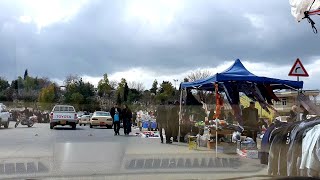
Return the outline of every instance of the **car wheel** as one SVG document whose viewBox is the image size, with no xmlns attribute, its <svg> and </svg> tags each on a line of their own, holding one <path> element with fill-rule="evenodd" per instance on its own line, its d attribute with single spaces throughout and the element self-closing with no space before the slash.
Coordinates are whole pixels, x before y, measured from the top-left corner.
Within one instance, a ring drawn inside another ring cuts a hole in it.
<svg viewBox="0 0 320 180">
<path fill-rule="evenodd" d="M 50 129 L 53 129 L 54 127 L 54 126 L 51 122 L 50 124 Z"/>
<path fill-rule="evenodd" d="M 83 125 L 86 126 L 86 124 Z"/>
<path fill-rule="evenodd" d="M 75 131 L 76 127 L 76 124 L 75 123 L 71 125 L 72 129 L 74 129 Z"/>
<path fill-rule="evenodd" d="M 90 128 L 93 128 L 92 124 L 90 124 Z"/>
<path fill-rule="evenodd" d="M 82 126 L 82 124 L 80 124 L 78 125 Z"/>
<path fill-rule="evenodd" d="M 8 128 L 9 126 L 9 120 L 5 125 L 4 123 L 4 128 Z"/>
</svg>

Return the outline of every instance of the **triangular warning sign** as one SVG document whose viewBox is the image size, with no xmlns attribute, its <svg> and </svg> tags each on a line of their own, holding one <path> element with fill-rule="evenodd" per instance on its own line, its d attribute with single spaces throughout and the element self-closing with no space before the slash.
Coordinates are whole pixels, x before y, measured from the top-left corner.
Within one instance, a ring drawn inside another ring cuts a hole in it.
<svg viewBox="0 0 320 180">
<path fill-rule="evenodd" d="M 309 76 L 306 70 L 303 65 L 299 59 L 298 58 L 295 62 L 288 75 L 291 76 L 302 76 L 307 77 Z"/>
</svg>

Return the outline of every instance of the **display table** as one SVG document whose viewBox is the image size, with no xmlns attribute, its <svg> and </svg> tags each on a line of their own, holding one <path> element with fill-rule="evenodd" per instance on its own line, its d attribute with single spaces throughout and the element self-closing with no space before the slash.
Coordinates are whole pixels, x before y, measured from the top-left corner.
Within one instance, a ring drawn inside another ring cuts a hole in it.
<svg viewBox="0 0 320 180">
<path fill-rule="evenodd" d="M 211 128 L 210 128 L 212 136 L 213 135 L 215 135 L 217 131 L 218 136 L 219 135 L 225 135 L 223 136 L 227 135 L 234 134 L 232 133 L 236 130 L 222 129 L 224 130 L 217 130 L 215 129 L 217 128 L 213 127 Z"/>
</svg>

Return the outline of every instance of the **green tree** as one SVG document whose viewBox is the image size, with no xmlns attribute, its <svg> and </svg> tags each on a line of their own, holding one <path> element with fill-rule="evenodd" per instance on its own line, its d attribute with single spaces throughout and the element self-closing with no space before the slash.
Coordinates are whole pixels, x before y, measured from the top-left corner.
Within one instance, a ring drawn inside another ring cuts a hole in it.
<svg viewBox="0 0 320 180">
<path fill-rule="evenodd" d="M 71 75 L 67 77 L 65 81 L 66 89 L 64 93 L 64 102 L 74 104 L 77 108 L 86 109 L 89 111 L 94 111 L 95 106 L 92 104 L 98 104 L 96 101 L 95 96 L 95 92 L 94 87 L 91 83 L 87 82 L 88 83 L 83 82 L 82 78 L 81 78 L 77 76 Z"/>
<path fill-rule="evenodd" d="M 28 91 L 26 92 L 33 90 L 37 89 L 36 88 L 36 82 L 34 78 L 27 76 L 26 77 L 23 82 L 25 91 Z"/>
<path fill-rule="evenodd" d="M 158 88 L 158 84 L 157 80 L 154 80 L 154 81 L 152 85 L 152 89 L 151 87 L 150 92 L 156 95 L 157 93 Z"/>
<path fill-rule="evenodd" d="M 123 96 L 123 100 L 124 102 L 128 102 L 129 88 L 127 83 L 126 81 L 124 88 Z"/>
<path fill-rule="evenodd" d="M 0 77 L 0 91 L 6 90 L 6 89 L 10 87 L 10 85 L 8 81 L 3 78 Z"/>
<path fill-rule="evenodd" d="M 11 88 L 10 90 L 10 85 L 8 81 L 3 78 L 0 78 L 0 101 L 12 101 L 13 97 L 11 96 L 13 96 L 13 92 Z"/>
<path fill-rule="evenodd" d="M 78 92 L 76 92 L 72 94 L 70 100 L 71 98 L 71 101 L 76 107 L 78 109 L 80 108 L 80 104 L 82 104 L 84 100 L 84 96 Z"/>
<path fill-rule="evenodd" d="M 163 81 L 163 82 L 160 86 L 159 90 L 156 96 L 156 97 L 159 102 L 164 101 L 170 101 L 170 100 L 172 101 L 174 97 L 175 93 L 175 89 L 172 84 L 171 82 L 167 81 Z"/>
<path fill-rule="evenodd" d="M 121 102 L 126 102 L 128 95 L 128 89 L 127 89 L 128 87 L 126 79 L 122 78 L 120 82 L 119 84 L 118 82 L 117 93 L 117 102 L 118 100 L 118 96 L 120 96 L 121 100 Z"/>
<path fill-rule="evenodd" d="M 98 84 L 98 93 L 100 97 L 102 97 L 106 96 L 110 97 L 112 88 L 109 82 L 108 76 L 109 75 L 105 74 L 103 75 L 103 79 L 100 80 Z"/>
<path fill-rule="evenodd" d="M 127 102 L 131 104 L 132 103 L 134 103 L 140 101 L 142 97 L 142 93 L 140 92 L 136 89 L 129 89 L 128 97 L 128 101 Z"/>
<path fill-rule="evenodd" d="M 28 76 L 28 69 L 26 69 L 24 73 L 24 79 L 25 81 Z"/>
<path fill-rule="evenodd" d="M 49 86 L 42 88 L 39 94 L 38 100 L 40 104 L 43 109 L 50 109 L 53 104 L 54 103 L 55 103 L 58 98 L 57 88 L 55 84 L 50 84 Z"/>
<path fill-rule="evenodd" d="M 116 101 L 118 105 L 121 105 L 122 103 L 122 101 L 120 93 L 118 91 L 117 96 L 117 100 Z"/>
</svg>

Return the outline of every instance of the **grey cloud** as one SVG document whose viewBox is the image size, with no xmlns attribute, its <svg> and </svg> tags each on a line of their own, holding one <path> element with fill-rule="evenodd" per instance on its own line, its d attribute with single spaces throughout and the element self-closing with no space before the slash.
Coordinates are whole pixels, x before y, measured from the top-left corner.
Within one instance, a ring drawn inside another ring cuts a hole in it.
<svg viewBox="0 0 320 180">
<path fill-rule="evenodd" d="M 0 60 L 3 65 L 0 66 L 1 75 L 12 78 L 27 68 L 31 74 L 60 79 L 71 73 L 84 74 L 92 76 L 101 76 L 104 72 L 111 73 L 133 67 L 142 67 L 152 69 L 161 73 L 180 72 L 197 67 L 214 66 L 238 58 L 255 62 L 268 62 L 281 65 L 291 63 L 296 57 L 300 57 L 306 62 L 311 62 L 315 56 L 319 56 L 317 45 L 319 37 L 313 34 L 307 23 L 296 23 L 290 13 L 289 3 L 276 0 L 261 2 L 248 0 L 235 3 L 231 0 L 221 1 L 187 1 L 185 6 L 181 13 L 177 14 L 171 25 L 163 32 L 149 34 L 143 25 L 135 22 L 125 23 L 123 19 L 125 1 L 97 1 L 85 5 L 74 18 L 67 22 L 60 22 L 44 28 L 41 33 L 37 33 L 36 25 L 19 23 L 14 18 L 20 15 L 16 8 L 12 8 L 12 12 L 0 12 L 0 39 Z M 244 14 L 254 15 L 261 19 L 262 24 L 261 28 L 256 28 Z M 10 31 L 3 30 L 7 23 L 13 24 L 14 30 Z"/>
</svg>

